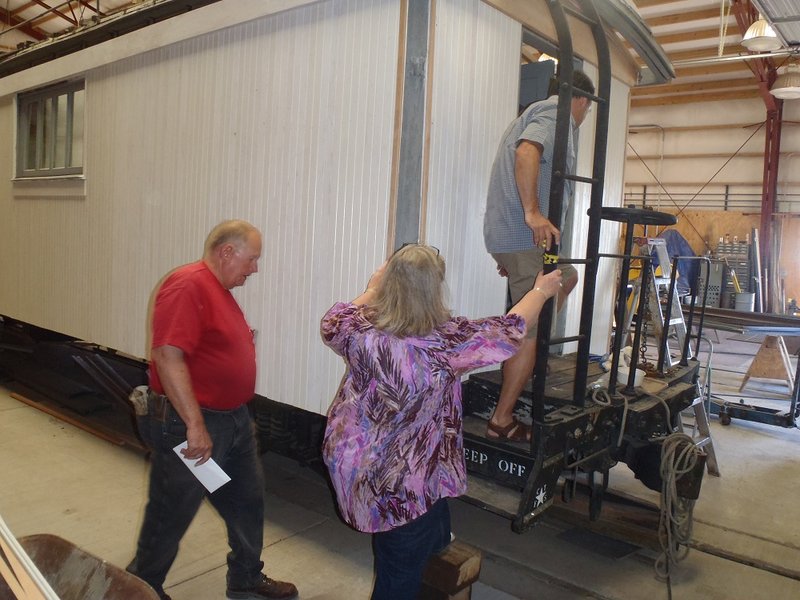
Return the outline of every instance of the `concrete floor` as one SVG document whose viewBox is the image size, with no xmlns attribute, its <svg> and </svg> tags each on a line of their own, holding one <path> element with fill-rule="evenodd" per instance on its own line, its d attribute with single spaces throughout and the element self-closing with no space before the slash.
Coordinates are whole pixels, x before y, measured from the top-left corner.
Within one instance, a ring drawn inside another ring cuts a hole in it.
<svg viewBox="0 0 800 600">
<path fill-rule="evenodd" d="M 741 421 L 724 428 L 712 416 L 711 429 L 723 477 L 706 477 L 695 510 L 694 547 L 672 576 L 672 598 L 713 600 L 800 599 L 800 486 L 800 431 Z M 126 565 L 132 555 L 145 500 L 147 465 L 142 456 L 103 441 L 11 398 L 0 387 L 0 514 L 16 537 L 37 533 L 53 533 L 116 565 Z M 573 527 L 549 518 L 525 535 L 513 534 L 507 520 L 457 500 L 451 502 L 455 535 L 484 551 L 481 581 L 473 590 L 473 600 L 502 600 L 510 598 L 557 600 L 588 598 L 628 600 L 669 598 L 666 584 L 654 579 L 652 551 L 630 547 L 627 552 L 609 553 L 601 543 L 575 534 Z M 296 582 L 304 600 L 368 598 L 372 581 L 370 537 L 353 531 L 339 521 L 326 484 L 314 471 L 271 453 L 263 458 L 267 481 L 264 561 L 268 575 Z M 166 585 L 174 600 L 224 599 L 226 542 L 223 524 L 210 507 L 204 505 L 185 538 Z M 624 464 L 612 469 L 610 488 L 658 504 L 658 495 L 637 482 Z M 745 371 L 748 361 L 739 355 L 718 353 L 714 364 L 731 368 L 715 372 L 715 388 L 736 387 L 736 370 Z M 789 404 L 779 388 L 770 392 L 774 402 Z"/>
</svg>

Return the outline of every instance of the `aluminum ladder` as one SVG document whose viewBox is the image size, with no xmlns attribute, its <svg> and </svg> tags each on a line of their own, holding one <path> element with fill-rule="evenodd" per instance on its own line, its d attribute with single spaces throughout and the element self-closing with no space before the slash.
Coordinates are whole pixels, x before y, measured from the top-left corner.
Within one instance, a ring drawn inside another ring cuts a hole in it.
<svg viewBox="0 0 800 600">
<path fill-rule="evenodd" d="M 702 339 L 709 345 L 709 354 L 706 362 L 703 379 L 696 382 L 698 394 L 691 406 L 687 407 L 681 414 L 678 423 L 679 430 L 691 437 L 696 447 L 703 449 L 707 455 L 706 466 L 709 475 L 720 477 L 720 473 L 709 425 L 708 415 L 711 399 L 711 361 L 713 354 L 713 344 L 704 336 Z"/>
<path fill-rule="evenodd" d="M 653 333 L 662 343 L 665 358 L 669 367 L 679 364 L 686 339 L 687 333 L 687 328 L 679 298 L 677 293 L 668 294 L 672 279 L 672 267 L 666 246 L 666 240 L 659 238 L 648 238 L 648 247 L 651 253 L 655 252 L 661 271 L 661 276 L 656 276 L 654 269 L 643 269 L 643 275 L 648 270 L 651 278 L 648 288 L 648 307 L 651 317 L 651 323 L 654 327 Z M 671 302 L 669 307 L 664 306 L 661 301 L 662 295 L 667 298 L 671 296 Z M 677 348 L 670 347 L 670 341 L 677 341 Z M 688 358 L 693 358 L 694 354 L 690 345 Z"/>
</svg>

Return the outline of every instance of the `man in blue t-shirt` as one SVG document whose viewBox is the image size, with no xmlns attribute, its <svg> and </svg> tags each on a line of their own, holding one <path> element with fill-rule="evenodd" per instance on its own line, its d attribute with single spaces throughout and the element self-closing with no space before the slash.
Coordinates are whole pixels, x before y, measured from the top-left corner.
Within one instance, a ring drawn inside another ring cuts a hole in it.
<svg viewBox="0 0 800 600">
<path fill-rule="evenodd" d="M 560 242 L 562 223 L 554 224 L 548 218 L 558 98 L 552 96 L 527 107 L 508 127 L 499 146 L 491 172 L 484 223 L 484 239 L 486 247 L 497 263 L 500 274 L 508 277 L 512 305 L 517 303 L 532 287 L 538 273 L 543 269 L 543 251 Z M 503 382 L 498 403 L 487 427 L 487 438 L 524 441 L 531 439 L 531 427 L 514 418 L 513 410 L 520 393 L 531 375 L 536 361 L 536 323 L 529 323 L 527 336 L 517 354 L 505 362 L 503 368 Z M 572 98 L 570 131 L 567 150 L 567 171 L 574 174 L 577 130 L 591 109 L 591 99 L 576 96 Z M 558 308 L 577 283 L 577 273 L 571 265 L 561 265 L 563 289 L 558 298 Z M 573 86 L 591 95 L 595 93 L 594 85 L 585 73 L 576 69 L 573 73 Z M 562 207 L 562 217 L 567 214 L 572 190 L 567 180 Z"/>
</svg>

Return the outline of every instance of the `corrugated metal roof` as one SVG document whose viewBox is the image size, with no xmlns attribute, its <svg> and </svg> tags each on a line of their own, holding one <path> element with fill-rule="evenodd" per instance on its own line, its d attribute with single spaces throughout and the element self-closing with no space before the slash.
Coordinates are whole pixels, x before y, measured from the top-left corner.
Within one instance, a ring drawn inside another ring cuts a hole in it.
<svg viewBox="0 0 800 600">
<path fill-rule="evenodd" d="M 752 0 L 754 5 L 758 8 L 767 21 L 770 22 L 773 28 L 786 46 L 796 46 L 800 45 L 800 2 L 797 0 Z"/>
</svg>

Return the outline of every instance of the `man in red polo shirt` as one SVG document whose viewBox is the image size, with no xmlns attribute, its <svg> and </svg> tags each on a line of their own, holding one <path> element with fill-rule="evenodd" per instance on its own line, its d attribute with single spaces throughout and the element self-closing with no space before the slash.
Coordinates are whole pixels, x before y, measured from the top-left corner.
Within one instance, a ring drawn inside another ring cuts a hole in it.
<svg viewBox="0 0 800 600">
<path fill-rule="evenodd" d="M 248 222 L 235 220 L 216 225 L 206 240 L 203 259 L 169 272 L 158 290 L 153 310 L 150 385 L 154 394 L 144 436 L 152 445 L 149 498 L 134 560 L 127 569 L 149 583 L 165 599 L 169 599 L 162 586 L 177 553 L 180 541 L 206 495 L 226 523 L 231 551 L 228 555 L 227 596 L 231 600 L 290 599 L 298 596 L 295 585 L 274 580 L 262 574 L 263 521 L 264 515 L 263 478 L 254 435 L 254 426 L 246 405 L 254 396 L 256 373 L 254 335 L 230 290 L 245 283 L 248 276 L 257 272 L 262 243 L 259 231 Z M 181 454 L 201 464 L 213 458 L 232 479 L 210 495 L 172 449 L 186 440 L 187 446 Z"/>
</svg>

